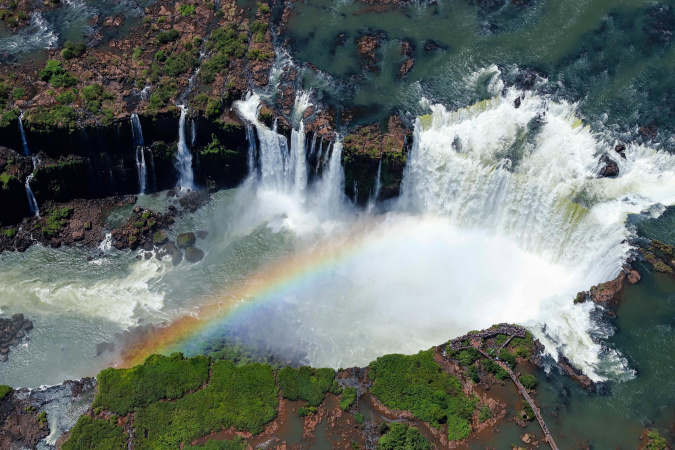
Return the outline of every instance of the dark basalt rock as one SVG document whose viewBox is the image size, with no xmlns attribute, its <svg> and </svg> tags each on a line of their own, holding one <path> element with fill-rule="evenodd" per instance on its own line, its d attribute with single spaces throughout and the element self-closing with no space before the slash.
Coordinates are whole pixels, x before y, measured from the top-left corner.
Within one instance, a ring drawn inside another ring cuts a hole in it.
<svg viewBox="0 0 675 450">
<path fill-rule="evenodd" d="M 658 133 L 658 126 L 654 124 L 650 124 L 644 126 L 639 129 L 639 133 L 642 138 L 649 140 L 654 140 L 656 137 Z"/>
<path fill-rule="evenodd" d="M 625 154 L 626 148 L 625 144 L 621 143 L 620 143 L 615 146 L 615 152 L 619 154 L 622 158 L 626 159 L 626 155 Z"/>
<path fill-rule="evenodd" d="M 187 247 L 185 255 L 185 259 L 193 264 L 202 260 L 204 256 L 204 252 L 201 250 L 194 247 Z"/>
<path fill-rule="evenodd" d="M 194 245 L 196 241 L 196 237 L 194 233 L 190 232 L 186 233 L 178 234 L 177 238 L 176 243 L 179 248 L 185 248 L 189 247 L 194 246 Z"/>
<path fill-rule="evenodd" d="M 10 351 L 10 347 L 17 347 L 22 341 L 24 339 L 28 340 L 27 333 L 34 328 L 32 321 L 25 319 L 24 314 L 18 313 L 9 318 L 0 318 L 0 362 L 4 362 L 8 360 Z"/>
<path fill-rule="evenodd" d="M 615 177 L 619 175 L 619 167 L 617 163 L 609 157 L 609 155 L 605 153 L 600 158 L 599 162 L 600 170 L 598 174 L 599 177 Z"/>
</svg>

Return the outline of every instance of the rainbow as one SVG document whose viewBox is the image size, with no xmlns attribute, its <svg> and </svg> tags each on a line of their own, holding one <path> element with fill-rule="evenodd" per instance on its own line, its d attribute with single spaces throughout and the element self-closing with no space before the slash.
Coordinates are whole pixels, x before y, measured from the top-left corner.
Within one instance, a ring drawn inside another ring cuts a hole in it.
<svg viewBox="0 0 675 450">
<path fill-rule="evenodd" d="M 222 294 L 215 300 L 201 306 L 196 313 L 180 317 L 164 327 L 156 327 L 136 337 L 121 350 L 121 367 L 130 367 L 141 363 L 152 354 L 166 354 L 182 350 L 216 333 L 224 327 L 225 323 L 263 304 L 269 304 L 301 289 L 308 284 L 314 285 L 330 274 L 333 268 L 359 253 L 365 251 L 362 232 L 341 240 L 331 241 L 312 251 L 298 253 L 288 258 L 268 266 Z M 368 227 L 360 226 L 361 230 Z M 372 248 L 371 242 L 367 248 Z"/>
</svg>

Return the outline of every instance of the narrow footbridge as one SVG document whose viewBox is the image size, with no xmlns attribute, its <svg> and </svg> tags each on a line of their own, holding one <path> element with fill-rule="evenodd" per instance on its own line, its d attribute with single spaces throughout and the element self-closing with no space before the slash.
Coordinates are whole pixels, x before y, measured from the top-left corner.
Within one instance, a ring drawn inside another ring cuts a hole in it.
<svg viewBox="0 0 675 450">
<path fill-rule="evenodd" d="M 524 331 L 523 327 L 511 326 L 504 330 L 502 327 L 477 334 L 472 334 L 460 337 L 452 341 L 449 345 L 453 350 L 457 350 L 472 347 L 479 351 L 485 357 L 494 361 L 506 370 L 522 396 L 529 404 L 544 434 L 545 439 L 553 450 L 559 450 L 540 413 L 540 410 L 518 379 L 516 375 L 504 361 L 497 360 L 486 352 L 481 347 L 483 337 L 491 337 L 498 333 L 511 335 L 507 341 L 501 346 L 499 350 L 503 349 L 513 337 L 524 337 Z M 469 340 L 469 346 L 458 346 L 467 339 Z"/>
</svg>

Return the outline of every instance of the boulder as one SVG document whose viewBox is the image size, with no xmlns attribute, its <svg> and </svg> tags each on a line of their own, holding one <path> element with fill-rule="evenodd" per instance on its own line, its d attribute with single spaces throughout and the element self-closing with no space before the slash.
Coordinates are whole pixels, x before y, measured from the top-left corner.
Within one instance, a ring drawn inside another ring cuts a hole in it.
<svg viewBox="0 0 675 450">
<path fill-rule="evenodd" d="M 198 262 L 202 260 L 204 256 L 204 252 L 201 250 L 194 247 L 187 247 L 185 254 L 185 256 L 186 260 L 192 263 L 194 263 Z"/>
<path fill-rule="evenodd" d="M 196 237 L 194 233 L 190 232 L 186 233 L 178 234 L 177 239 L 177 246 L 180 248 L 185 248 L 194 246 L 194 245 L 196 241 Z"/>
<path fill-rule="evenodd" d="M 627 159 L 626 158 L 625 152 L 626 148 L 625 144 L 621 143 L 620 143 L 615 146 L 615 152 L 619 154 L 623 159 Z"/>
<path fill-rule="evenodd" d="M 165 230 L 159 230 L 153 234 L 153 238 L 152 239 L 153 245 L 158 246 L 165 244 L 169 239 Z"/>
<path fill-rule="evenodd" d="M 619 175 L 619 166 L 615 161 L 611 159 L 607 153 L 604 153 L 600 158 L 599 163 L 600 169 L 598 175 L 600 177 L 615 177 Z"/>
<path fill-rule="evenodd" d="M 84 232 L 82 231 L 76 231 L 72 233 L 72 239 L 75 241 L 80 241 L 84 239 Z"/>
</svg>

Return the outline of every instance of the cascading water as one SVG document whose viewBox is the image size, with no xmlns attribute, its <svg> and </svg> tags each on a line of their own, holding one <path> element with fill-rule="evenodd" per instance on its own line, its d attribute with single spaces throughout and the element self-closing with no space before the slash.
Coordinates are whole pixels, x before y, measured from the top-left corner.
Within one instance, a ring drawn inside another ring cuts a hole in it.
<svg viewBox="0 0 675 450">
<path fill-rule="evenodd" d="M 179 122 L 179 134 L 178 151 L 176 157 L 177 158 L 175 166 L 179 173 L 179 179 L 178 183 L 182 190 L 194 189 L 194 176 L 192 166 L 192 155 L 186 143 L 185 129 L 187 117 L 188 109 L 185 105 L 179 105 L 181 112 Z"/>
<path fill-rule="evenodd" d="M 133 142 L 135 152 L 135 156 L 137 168 L 139 185 L 141 194 L 146 193 L 147 183 L 147 169 L 143 147 L 144 143 L 142 130 L 140 121 L 136 113 L 131 113 L 131 122 Z"/>
<path fill-rule="evenodd" d="M 196 124 L 194 119 L 192 119 L 191 122 L 191 146 L 194 147 L 196 142 L 197 133 L 196 128 Z"/>
<path fill-rule="evenodd" d="M 26 156 L 30 155 L 30 151 L 29 150 L 26 136 L 22 121 L 24 114 L 23 110 L 18 119 L 18 124 L 22 142 L 23 149 Z"/>
<path fill-rule="evenodd" d="M 590 336 L 604 337 L 608 334 L 589 318 L 593 305 L 572 305 L 574 293 L 617 276 L 630 252 L 629 232 L 625 225 L 627 214 L 641 212 L 656 204 L 672 204 L 675 200 L 675 157 L 643 146 L 631 146 L 624 161 L 577 119 L 572 104 L 552 102 L 543 97 L 508 90 L 506 95 L 452 113 L 439 105 L 431 106 L 432 114 L 419 118 L 415 124 L 414 139 L 402 188 L 399 209 L 408 213 L 442 216 L 447 218 L 452 226 L 462 230 L 475 230 L 513 242 L 521 249 L 554 265 L 567 282 L 560 291 L 553 290 L 548 297 L 533 301 L 532 308 L 540 310 L 530 323 L 532 330 L 554 356 L 558 349 L 596 381 L 619 373 L 623 366 L 616 351 L 599 356 L 602 348 Z M 598 160 L 604 153 L 619 165 L 620 173 L 617 178 L 598 178 Z M 532 287 L 526 284 L 521 287 L 526 291 Z M 516 107 L 516 97 L 523 99 Z"/>
<path fill-rule="evenodd" d="M 382 156 L 381 154 L 375 179 L 374 188 L 373 192 L 371 194 L 368 204 L 368 210 L 372 210 L 375 206 L 379 198 L 381 189 L 381 180 L 382 160 Z M 356 199 L 356 193 L 355 196 Z"/>
<path fill-rule="evenodd" d="M 31 173 L 26 179 L 25 184 L 25 188 L 29 205 L 30 210 L 35 216 L 39 216 L 39 208 L 36 199 L 32 190 L 30 186 L 30 182 L 32 181 L 34 173 Z"/>
</svg>

